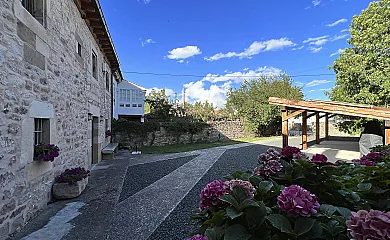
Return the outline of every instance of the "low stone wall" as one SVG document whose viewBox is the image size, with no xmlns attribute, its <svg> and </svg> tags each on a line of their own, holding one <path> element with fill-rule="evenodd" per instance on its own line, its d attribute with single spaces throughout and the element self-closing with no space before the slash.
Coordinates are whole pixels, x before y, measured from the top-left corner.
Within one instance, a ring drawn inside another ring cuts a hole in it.
<svg viewBox="0 0 390 240">
<path fill-rule="evenodd" d="M 240 121 L 220 121 L 216 122 L 210 122 L 208 127 L 207 127 L 200 132 L 195 134 L 185 133 L 186 134 L 175 135 L 167 132 L 163 126 L 157 131 L 145 133 L 145 136 L 136 136 L 131 139 L 119 133 L 115 133 L 115 141 L 120 143 L 125 146 L 128 146 L 133 148 L 137 145 L 138 147 L 143 146 L 162 146 L 180 144 L 184 144 L 202 142 L 216 142 L 220 139 L 225 140 L 243 138 L 249 137 L 253 137 L 256 135 L 245 130 L 244 122 Z"/>
</svg>

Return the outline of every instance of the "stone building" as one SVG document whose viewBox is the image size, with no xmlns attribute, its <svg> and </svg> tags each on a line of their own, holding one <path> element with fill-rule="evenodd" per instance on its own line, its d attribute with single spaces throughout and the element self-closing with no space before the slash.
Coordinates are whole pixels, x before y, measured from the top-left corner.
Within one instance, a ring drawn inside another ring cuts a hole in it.
<svg viewBox="0 0 390 240">
<path fill-rule="evenodd" d="M 91 164 L 99 162 L 101 158 L 101 149 L 111 141 L 105 132 L 111 128 L 113 85 L 122 80 L 118 59 L 108 30 L 98 0 L 0 0 L 0 239 L 5 239 L 7 235 L 19 229 L 51 200 L 51 188 L 54 178 L 67 168 L 80 167 L 90 168 Z M 34 160 L 34 146 L 38 143 L 49 143 L 57 145 L 60 149 L 60 155 L 52 162 L 45 162 Z"/>
</svg>

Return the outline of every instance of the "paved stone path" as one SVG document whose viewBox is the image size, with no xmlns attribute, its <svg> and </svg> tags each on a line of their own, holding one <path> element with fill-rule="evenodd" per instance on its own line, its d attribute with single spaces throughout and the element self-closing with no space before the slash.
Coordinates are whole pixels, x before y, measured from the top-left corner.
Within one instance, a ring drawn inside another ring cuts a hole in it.
<svg viewBox="0 0 390 240">
<path fill-rule="evenodd" d="M 253 169 L 257 164 L 257 156 L 270 147 L 280 147 L 282 138 L 275 138 L 252 143 L 247 143 L 182 153 L 159 155 L 129 155 L 124 152 L 119 153 L 114 160 L 102 162 L 93 168 L 88 187 L 82 195 L 74 200 L 62 201 L 51 204 L 19 233 L 11 239 L 24 239 L 28 240 L 43 239 L 128 239 L 133 240 L 186 239 L 194 226 L 187 220 L 191 215 L 191 211 L 199 207 L 199 191 L 209 182 L 216 179 L 221 179 L 232 171 Z M 291 138 L 290 144 L 299 143 L 299 139 Z"/>
</svg>

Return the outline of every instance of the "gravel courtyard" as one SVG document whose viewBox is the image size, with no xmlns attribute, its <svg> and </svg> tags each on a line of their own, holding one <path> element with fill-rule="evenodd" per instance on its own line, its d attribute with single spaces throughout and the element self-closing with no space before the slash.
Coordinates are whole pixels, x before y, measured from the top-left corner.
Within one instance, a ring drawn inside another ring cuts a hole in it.
<svg viewBox="0 0 390 240">
<path fill-rule="evenodd" d="M 72 200 L 55 202 L 51 204 L 34 219 L 19 233 L 11 239 L 118 239 L 151 240 L 167 239 L 171 240 L 180 239 L 186 239 L 193 228 L 192 224 L 188 222 L 192 210 L 199 207 L 199 193 L 206 184 L 216 179 L 221 179 L 232 171 L 253 169 L 257 164 L 257 156 L 271 147 L 280 147 L 282 138 L 275 138 L 253 143 L 245 143 L 184 153 L 161 155 L 130 155 L 126 152 L 119 152 L 114 160 L 102 162 L 93 168 L 88 187 L 80 197 Z M 300 140 L 290 139 L 292 143 Z"/>
</svg>

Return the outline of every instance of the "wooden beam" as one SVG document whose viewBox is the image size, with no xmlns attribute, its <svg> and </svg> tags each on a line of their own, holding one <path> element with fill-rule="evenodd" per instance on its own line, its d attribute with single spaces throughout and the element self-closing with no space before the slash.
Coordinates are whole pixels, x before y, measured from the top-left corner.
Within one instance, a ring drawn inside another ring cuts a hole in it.
<svg viewBox="0 0 390 240">
<path fill-rule="evenodd" d="M 307 110 L 298 110 L 292 113 L 293 114 L 287 115 L 287 116 L 285 120 L 287 120 L 296 116 L 306 111 Z"/>
<path fill-rule="evenodd" d="M 320 144 L 320 116 L 318 111 L 316 114 L 316 144 Z"/>
<path fill-rule="evenodd" d="M 287 110 L 282 110 L 282 119 L 286 119 L 285 120 L 282 120 L 282 133 L 283 143 L 283 147 L 289 146 L 288 145 L 288 119 L 285 118 L 287 118 Z"/>
<path fill-rule="evenodd" d="M 307 111 L 304 111 L 302 114 L 302 149 L 305 150 L 307 149 Z"/>
<path fill-rule="evenodd" d="M 308 115 L 307 118 L 310 118 L 316 115 L 316 112 L 313 113 Z"/>
<path fill-rule="evenodd" d="M 385 144 L 388 145 L 390 144 L 390 121 L 388 120 L 386 120 L 385 123 Z"/>
<path fill-rule="evenodd" d="M 328 139 L 329 137 L 329 115 L 327 112 L 325 115 L 325 138 Z"/>
</svg>

